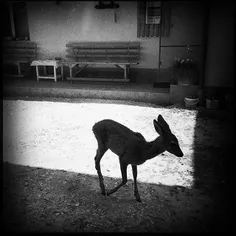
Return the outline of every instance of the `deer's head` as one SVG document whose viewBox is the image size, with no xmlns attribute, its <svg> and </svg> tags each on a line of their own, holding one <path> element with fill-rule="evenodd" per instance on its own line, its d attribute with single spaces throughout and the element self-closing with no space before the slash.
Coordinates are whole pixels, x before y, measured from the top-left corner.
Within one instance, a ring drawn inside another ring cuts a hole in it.
<svg viewBox="0 0 236 236">
<path fill-rule="evenodd" d="M 178 140 L 174 134 L 171 131 L 168 124 L 167 123 L 161 115 L 159 115 L 157 121 L 155 120 L 153 120 L 154 126 L 157 133 L 162 137 L 163 141 L 164 148 L 169 152 L 177 156 L 178 157 L 182 157 L 183 155 L 183 153 L 179 146 Z"/>
</svg>

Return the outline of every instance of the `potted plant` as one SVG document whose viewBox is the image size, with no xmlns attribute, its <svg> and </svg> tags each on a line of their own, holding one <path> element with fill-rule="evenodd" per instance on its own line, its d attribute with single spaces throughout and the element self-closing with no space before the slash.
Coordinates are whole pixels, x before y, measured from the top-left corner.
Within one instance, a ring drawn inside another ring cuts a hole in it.
<svg viewBox="0 0 236 236">
<path fill-rule="evenodd" d="M 188 107 L 192 107 L 192 108 L 197 106 L 198 102 L 199 102 L 199 98 L 196 96 L 194 95 L 190 95 L 192 96 L 187 96 L 184 98 L 185 106 Z"/>
<path fill-rule="evenodd" d="M 206 108 L 211 109 L 218 109 L 219 107 L 219 94 L 217 92 L 213 91 L 207 91 L 206 96 Z"/>
<path fill-rule="evenodd" d="M 174 67 L 174 71 L 177 84 L 185 85 L 194 84 L 194 74 L 195 74 L 197 69 L 197 65 L 196 61 L 194 61 L 191 55 L 191 54 L 187 57 L 183 58 L 177 58 L 175 57 Z M 192 49 L 191 49 L 188 47 L 189 54 L 190 53 L 192 53 Z"/>
</svg>

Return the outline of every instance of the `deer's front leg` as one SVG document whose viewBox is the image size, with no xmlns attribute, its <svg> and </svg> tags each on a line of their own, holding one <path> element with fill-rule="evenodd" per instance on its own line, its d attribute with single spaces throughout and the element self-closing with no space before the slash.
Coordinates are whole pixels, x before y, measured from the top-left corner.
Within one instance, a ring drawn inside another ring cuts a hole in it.
<svg viewBox="0 0 236 236">
<path fill-rule="evenodd" d="M 136 165 L 132 165 L 132 169 L 134 181 L 134 195 L 137 201 L 140 202 L 141 202 L 141 200 L 140 196 L 138 192 L 137 183 L 137 166 Z"/>
<path fill-rule="evenodd" d="M 117 186 L 108 192 L 107 191 L 107 195 L 109 195 L 115 192 L 121 187 L 127 183 L 127 165 L 126 163 L 122 163 L 122 161 L 120 161 L 120 166 L 122 177 L 122 182 Z"/>
<path fill-rule="evenodd" d="M 106 195 L 104 183 L 103 177 L 101 171 L 100 165 L 100 161 L 102 157 L 106 151 L 107 149 L 104 147 L 100 146 L 97 150 L 97 153 L 95 157 L 95 168 L 96 168 L 99 179 L 100 187 L 102 195 Z"/>
</svg>

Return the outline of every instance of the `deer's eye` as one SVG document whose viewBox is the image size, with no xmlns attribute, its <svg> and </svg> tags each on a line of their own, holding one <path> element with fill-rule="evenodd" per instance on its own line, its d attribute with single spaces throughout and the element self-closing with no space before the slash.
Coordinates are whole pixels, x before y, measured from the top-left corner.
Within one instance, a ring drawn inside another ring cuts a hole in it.
<svg viewBox="0 0 236 236">
<path fill-rule="evenodd" d="M 174 141 L 171 141 L 170 144 L 172 147 L 179 145 Z"/>
</svg>

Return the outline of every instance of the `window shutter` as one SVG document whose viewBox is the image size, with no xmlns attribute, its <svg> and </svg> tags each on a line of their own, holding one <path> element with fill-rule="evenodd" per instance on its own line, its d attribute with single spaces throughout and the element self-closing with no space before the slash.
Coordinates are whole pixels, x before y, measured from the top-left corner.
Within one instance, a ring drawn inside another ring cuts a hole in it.
<svg viewBox="0 0 236 236">
<path fill-rule="evenodd" d="M 170 3 L 168 2 L 163 2 L 162 9 L 162 21 L 163 19 L 162 25 L 163 33 L 162 31 L 162 36 L 167 37 L 171 36 L 170 35 L 171 18 L 171 10 Z"/>
<path fill-rule="evenodd" d="M 161 17 L 162 25 L 162 32 L 161 33 L 160 31 L 160 24 L 146 24 L 146 1 L 138 1 L 138 8 L 137 31 L 137 37 L 159 37 L 160 33 L 164 36 L 168 37 L 170 34 L 170 15 L 171 17 L 170 11 L 170 7 L 168 2 L 162 2 L 162 13 Z"/>
</svg>

